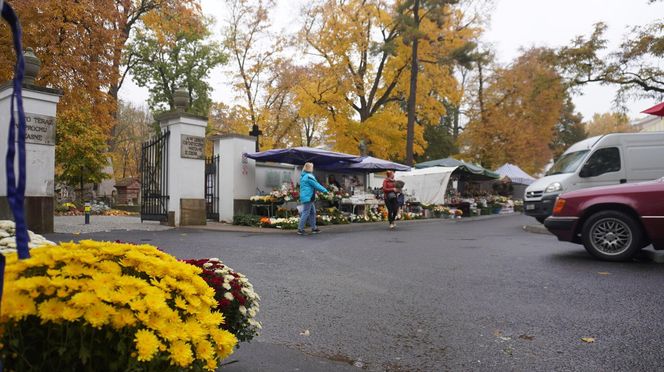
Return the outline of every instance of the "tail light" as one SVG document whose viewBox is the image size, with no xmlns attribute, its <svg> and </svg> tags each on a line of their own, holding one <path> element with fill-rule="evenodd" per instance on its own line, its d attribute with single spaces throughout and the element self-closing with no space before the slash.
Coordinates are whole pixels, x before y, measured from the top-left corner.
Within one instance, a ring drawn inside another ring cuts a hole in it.
<svg viewBox="0 0 664 372">
<path fill-rule="evenodd" d="M 561 213 L 565 206 L 566 202 L 566 200 L 559 197 L 556 200 L 553 210 L 553 214 L 556 215 Z"/>
</svg>

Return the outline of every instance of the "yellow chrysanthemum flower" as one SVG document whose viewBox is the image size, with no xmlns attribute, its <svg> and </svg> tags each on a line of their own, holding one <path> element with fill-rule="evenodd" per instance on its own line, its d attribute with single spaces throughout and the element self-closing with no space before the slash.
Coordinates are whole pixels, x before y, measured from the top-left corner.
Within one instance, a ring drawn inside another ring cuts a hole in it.
<svg viewBox="0 0 664 372">
<path fill-rule="evenodd" d="M 19 294 L 15 292 L 12 293 L 8 287 L 7 293 L 2 297 L 2 305 L 3 317 L 6 310 L 12 311 L 7 315 L 14 320 L 20 320 L 30 315 L 35 315 L 37 310 L 35 302 L 28 296 Z"/>
<path fill-rule="evenodd" d="M 73 295 L 70 301 L 69 301 L 71 305 L 77 306 L 82 308 L 86 308 L 90 306 L 99 302 L 98 297 L 94 293 L 88 292 L 80 292 Z"/>
<path fill-rule="evenodd" d="M 66 306 L 62 311 L 61 315 L 64 320 L 69 321 L 75 321 L 82 317 L 84 313 L 84 310 L 79 308 L 70 306 Z"/>
<path fill-rule="evenodd" d="M 193 354 L 191 348 L 189 344 L 183 341 L 174 341 L 171 345 L 169 350 L 171 355 L 170 356 L 171 361 L 176 365 L 183 367 L 188 367 L 192 363 L 194 359 Z"/>
<path fill-rule="evenodd" d="M 121 275 L 122 271 L 121 266 L 116 263 L 112 261 L 103 261 L 101 262 L 100 262 L 96 265 L 98 269 L 102 272 L 106 273 L 111 274 L 115 276 Z"/>
<path fill-rule="evenodd" d="M 176 308 L 183 309 L 181 310 L 186 310 L 188 305 L 186 301 L 181 296 L 177 296 L 175 297 L 175 301 L 174 303 Z"/>
<path fill-rule="evenodd" d="M 62 319 L 62 314 L 66 306 L 64 302 L 61 301 L 56 298 L 52 298 L 39 304 L 38 309 L 38 314 L 44 323 L 46 321 L 51 321 L 56 322 Z"/>
<path fill-rule="evenodd" d="M 210 359 L 214 360 L 214 349 L 212 345 L 208 340 L 202 339 L 195 343 L 195 348 L 197 359 L 210 360 Z"/>
<path fill-rule="evenodd" d="M 110 316 L 115 313 L 115 309 L 110 306 L 100 302 L 91 305 L 87 310 L 86 308 L 84 315 L 84 319 L 94 327 L 99 328 L 104 325 L 108 324 Z"/>
<path fill-rule="evenodd" d="M 148 330 L 142 329 L 137 331 L 135 335 L 135 341 L 137 352 L 137 361 L 150 361 L 158 350 L 161 344 L 155 334 Z"/>
<path fill-rule="evenodd" d="M 237 343 L 237 339 L 234 335 L 227 331 L 222 329 L 217 328 L 210 330 L 210 334 L 215 342 L 217 350 L 217 354 L 223 358 L 227 357 L 233 353 L 233 349 Z"/>
<path fill-rule="evenodd" d="M 116 329 L 120 329 L 125 327 L 134 325 L 137 321 L 132 311 L 128 309 L 123 308 L 118 310 L 115 314 L 111 316 L 111 322 L 112 326 Z"/>
</svg>

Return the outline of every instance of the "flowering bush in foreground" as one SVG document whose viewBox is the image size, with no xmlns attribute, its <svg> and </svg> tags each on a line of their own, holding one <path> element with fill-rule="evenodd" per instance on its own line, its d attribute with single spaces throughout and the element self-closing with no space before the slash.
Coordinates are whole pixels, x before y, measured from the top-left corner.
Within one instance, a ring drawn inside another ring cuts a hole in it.
<svg viewBox="0 0 664 372">
<path fill-rule="evenodd" d="M 259 309 L 259 303 L 260 297 L 255 293 L 252 285 L 243 274 L 236 272 L 217 258 L 184 260 L 190 264 L 202 268 L 201 277 L 216 291 L 215 298 L 217 302 L 217 309 L 223 313 L 226 322 L 220 326 L 235 335 L 239 341 L 249 341 L 256 335 L 261 328 L 261 324 L 254 319 Z"/>
<path fill-rule="evenodd" d="M 1 343 L 0 355 L 7 370 L 98 371 L 154 371 L 215 370 L 219 361 L 231 354 L 237 342 L 235 336 L 219 327 L 223 322 L 223 315 L 213 310 L 217 303 L 212 289 L 199 277 L 200 269 L 182 262 L 150 245 L 136 245 L 85 240 L 78 243 L 64 243 L 51 247 L 42 247 L 31 250 L 31 258 L 19 261 L 16 254 L 8 255 L 5 277 L 5 287 L 0 315 Z"/>
</svg>

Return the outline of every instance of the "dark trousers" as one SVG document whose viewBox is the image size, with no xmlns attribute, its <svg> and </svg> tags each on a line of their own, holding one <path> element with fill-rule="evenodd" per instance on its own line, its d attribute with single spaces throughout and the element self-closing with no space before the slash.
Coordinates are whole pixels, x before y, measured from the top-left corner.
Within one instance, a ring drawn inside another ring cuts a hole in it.
<svg viewBox="0 0 664 372">
<path fill-rule="evenodd" d="M 386 206 L 388 210 L 388 220 L 390 224 L 394 222 L 395 219 L 398 212 L 398 203 L 397 198 L 388 199 L 386 201 Z"/>
</svg>

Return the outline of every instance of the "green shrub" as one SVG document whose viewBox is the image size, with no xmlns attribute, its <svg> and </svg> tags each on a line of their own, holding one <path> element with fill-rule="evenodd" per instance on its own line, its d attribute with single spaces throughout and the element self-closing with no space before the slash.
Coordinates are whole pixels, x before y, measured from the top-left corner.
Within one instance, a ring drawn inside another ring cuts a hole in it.
<svg viewBox="0 0 664 372">
<path fill-rule="evenodd" d="M 248 226 L 258 226 L 260 223 L 260 216 L 254 215 L 235 215 L 233 219 L 233 225 Z"/>
</svg>

